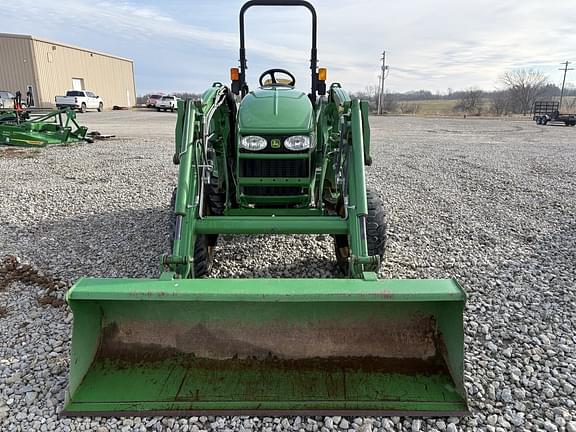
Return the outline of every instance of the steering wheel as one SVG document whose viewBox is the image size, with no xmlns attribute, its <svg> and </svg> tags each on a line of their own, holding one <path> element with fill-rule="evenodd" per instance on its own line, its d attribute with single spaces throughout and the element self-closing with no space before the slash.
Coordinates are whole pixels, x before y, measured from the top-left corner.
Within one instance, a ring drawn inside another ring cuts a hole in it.
<svg viewBox="0 0 576 432">
<path fill-rule="evenodd" d="M 294 75 L 288 71 L 284 69 L 274 68 L 276 69 L 269 69 L 263 72 L 259 78 L 259 83 L 261 87 L 265 86 L 263 79 L 268 75 L 269 75 L 273 84 L 265 84 L 267 85 L 278 86 L 276 85 L 283 86 L 289 86 L 293 87 L 296 81 Z M 278 83 L 275 76 L 276 73 L 283 73 L 287 75 L 291 80 L 288 84 Z"/>
</svg>

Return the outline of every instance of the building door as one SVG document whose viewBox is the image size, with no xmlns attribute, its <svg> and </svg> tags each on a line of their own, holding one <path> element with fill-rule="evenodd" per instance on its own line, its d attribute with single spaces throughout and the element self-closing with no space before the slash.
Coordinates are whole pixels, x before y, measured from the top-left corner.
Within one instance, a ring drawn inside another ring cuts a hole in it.
<svg viewBox="0 0 576 432">
<path fill-rule="evenodd" d="M 85 90 L 84 83 L 84 79 L 82 78 L 72 78 L 72 86 L 73 90 L 79 90 L 77 91 Z"/>
</svg>

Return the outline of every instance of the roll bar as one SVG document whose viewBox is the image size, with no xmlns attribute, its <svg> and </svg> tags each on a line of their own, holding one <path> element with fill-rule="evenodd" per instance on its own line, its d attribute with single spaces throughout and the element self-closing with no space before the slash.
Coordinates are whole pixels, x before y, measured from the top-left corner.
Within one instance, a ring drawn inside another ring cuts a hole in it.
<svg viewBox="0 0 576 432">
<path fill-rule="evenodd" d="M 311 75 L 311 98 L 314 103 L 318 91 L 317 58 L 317 17 L 315 9 L 308 1 L 302 0 L 250 0 L 243 5 L 240 11 L 239 17 L 240 33 L 240 59 L 239 86 L 243 98 L 248 90 L 246 83 L 246 79 L 245 72 L 247 68 L 244 25 L 244 16 L 246 11 L 253 6 L 301 6 L 306 8 L 311 12 L 312 18 L 312 42 L 310 63 Z"/>
</svg>

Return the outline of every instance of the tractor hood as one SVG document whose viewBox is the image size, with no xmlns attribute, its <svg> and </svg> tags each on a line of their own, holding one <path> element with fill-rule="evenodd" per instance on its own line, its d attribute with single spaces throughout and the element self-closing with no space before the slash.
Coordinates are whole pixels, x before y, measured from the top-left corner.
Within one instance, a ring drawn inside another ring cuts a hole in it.
<svg viewBox="0 0 576 432">
<path fill-rule="evenodd" d="M 282 87 L 262 87 L 246 95 L 241 102 L 239 107 L 238 122 L 240 134 L 270 132 L 281 134 L 310 133 L 313 129 L 313 107 L 311 102 L 304 92 L 292 88 Z"/>
</svg>

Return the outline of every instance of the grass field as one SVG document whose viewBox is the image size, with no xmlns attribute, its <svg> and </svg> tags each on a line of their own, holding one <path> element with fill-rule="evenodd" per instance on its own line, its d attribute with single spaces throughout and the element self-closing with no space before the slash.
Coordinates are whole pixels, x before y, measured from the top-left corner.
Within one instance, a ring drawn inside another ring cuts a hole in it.
<svg viewBox="0 0 576 432">
<path fill-rule="evenodd" d="M 458 100 L 439 99 L 437 100 L 422 100 L 399 102 L 398 105 L 398 113 L 403 114 L 412 114 L 428 116 L 462 116 L 463 113 L 455 110 L 456 105 L 461 101 Z M 490 109 L 490 99 L 483 99 L 482 104 L 482 113 L 488 113 Z"/>
<path fill-rule="evenodd" d="M 459 100 L 438 99 L 438 100 L 399 101 L 397 110 L 392 114 L 411 114 L 425 116 L 464 116 L 463 112 L 455 110 L 456 105 L 461 101 Z M 562 112 L 568 112 L 572 113 L 576 112 L 576 97 L 572 96 L 568 96 L 564 98 Z M 481 116 L 493 116 L 491 102 L 490 98 L 483 98 Z M 542 98 L 542 100 L 550 99 L 551 100 L 556 100 L 559 98 Z M 513 115 L 514 118 L 520 115 Z"/>
</svg>

